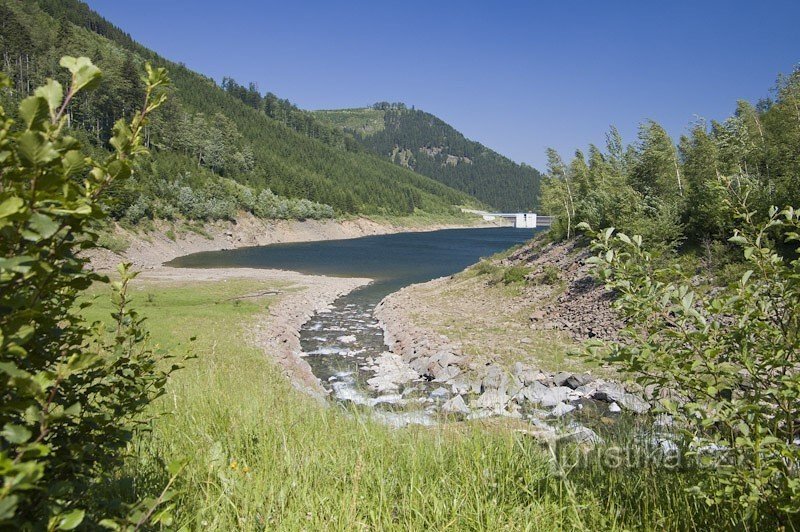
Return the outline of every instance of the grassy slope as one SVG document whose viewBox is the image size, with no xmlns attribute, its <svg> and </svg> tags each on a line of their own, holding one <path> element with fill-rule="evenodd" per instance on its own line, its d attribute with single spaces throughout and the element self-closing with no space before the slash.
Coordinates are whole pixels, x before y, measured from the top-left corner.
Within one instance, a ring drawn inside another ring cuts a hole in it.
<svg viewBox="0 0 800 532">
<path fill-rule="evenodd" d="M 321 110 L 312 112 L 316 119 L 333 127 L 355 131 L 365 135 L 372 134 L 383 130 L 385 126 L 384 119 L 385 111 L 371 108 L 355 108 L 351 109 L 329 110 Z"/>
<path fill-rule="evenodd" d="M 392 430 L 335 407 L 325 408 L 294 391 L 262 351 L 247 346 L 246 326 L 268 308 L 271 299 L 230 299 L 268 288 L 263 282 L 233 280 L 190 284 L 138 281 L 134 300 L 148 320 L 155 342 L 172 347 L 197 334 L 193 350 L 197 357 L 175 376 L 167 395 L 158 407 L 170 413 L 155 423 L 152 434 L 139 437 L 128 471 L 142 495 L 155 492 L 164 481 L 158 462 L 186 456 L 192 461 L 182 475 L 179 523 L 207 530 L 261 529 L 492 530 L 620 529 L 633 527 L 646 529 L 687 528 L 700 516 L 722 525 L 726 522 L 693 506 L 680 491 L 691 479 L 639 470 L 574 469 L 563 480 L 554 474 L 546 453 L 534 440 L 492 423 Z M 101 296 L 88 314 L 91 319 L 106 317 L 112 308 Z M 95 294 L 106 295 L 105 288 L 94 288 Z"/>
</svg>

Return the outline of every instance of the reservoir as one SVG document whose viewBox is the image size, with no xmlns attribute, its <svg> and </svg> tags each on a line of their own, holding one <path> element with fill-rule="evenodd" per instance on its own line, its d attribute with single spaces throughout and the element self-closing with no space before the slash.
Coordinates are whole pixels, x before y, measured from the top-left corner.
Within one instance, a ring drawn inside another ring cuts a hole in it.
<svg viewBox="0 0 800 532">
<path fill-rule="evenodd" d="M 433 422 L 437 407 L 446 397 L 437 395 L 434 387 L 422 381 L 402 395 L 380 396 L 371 391 L 365 381 L 372 376 L 366 369 L 372 358 L 386 350 L 382 331 L 373 315 L 374 308 L 385 296 L 405 286 L 456 273 L 486 257 L 523 243 L 533 237 L 536 229 L 496 228 L 457 229 L 372 236 L 352 239 L 282 244 L 194 254 L 178 258 L 166 264 L 175 267 L 210 268 L 265 268 L 289 270 L 318 275 L 372 278 L 373 282 L 338 299 L 329 312 L 317 313 L 301 330 L 301 343 L 305 356 L 313 371 L 333 397 L 341 402 L 374 407 L 376 414 L 391 424 L 400 425 L 410 422 L 424 423 Z"/>
</svg>

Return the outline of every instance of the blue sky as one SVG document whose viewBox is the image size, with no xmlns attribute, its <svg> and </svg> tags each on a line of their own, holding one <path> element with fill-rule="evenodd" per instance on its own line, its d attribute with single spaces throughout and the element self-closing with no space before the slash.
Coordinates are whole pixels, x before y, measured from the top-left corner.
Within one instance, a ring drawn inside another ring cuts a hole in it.
<svg viewBox="0 0 800 532">
<path fill-rule="evenodd" d="M 616 124 L 626 141 L 634 140 L 638 122 L 651 118 L 662 123 L 676 139 L 697 116 L 719 120 L 731 114 L 737 99 L 756 100 L 769 96 L 777 75 L 800 63 L 800 1 L 580 1 L 516 2 L 430 1 L 380 2 L 214 0 L 89 0 L 88 4 L 146 46 L 217 80 L 229 75 L 242 83 L 255 81 L 263 91 L 271 91 L 309 110 L 364 106 L 380 100 L 401 101 L 437 115 L 467 135 L 513 159 L 544 169 L 545 147 L 552 146 L 566 156 L 590 143 L 602 144 L 609 125 Z"/>
</svg>

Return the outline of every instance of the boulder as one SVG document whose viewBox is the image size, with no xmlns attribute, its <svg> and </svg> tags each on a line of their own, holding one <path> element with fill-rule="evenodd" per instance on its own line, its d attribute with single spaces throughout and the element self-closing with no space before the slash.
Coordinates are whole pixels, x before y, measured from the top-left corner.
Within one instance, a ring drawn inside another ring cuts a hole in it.
<svg viewBox="0 0 800 532">
<path fill-rule="evenodd" d="M 433 375 L 435 381 L 439 382 L 443 382 L 450 381 L 461 373 L 460 367 L 454 365 L 450 365 L 445 367 L 436 366 L 432 372 L 432 377 Z"/>
<path fill-rule="evenodd" d="M 604 383 L 598 386 L 592 397 L 597 400 L 607 402 L 614 402 L 623 408 L 631 411 L 637 414 L 641 414 L 646 412 L 650 409 L 650 405 L 640 397 L 626 391 L 622 384 L 616 383 Z"/>
<path fill-rule="evenodd" d="M 508 383 L 508 377 L 501 367 L 494 365 L 488 366 L 488 369 L 482 381 L 482 388 L 484 391 L 494 389 L 506 388 Z"/>
<path fill-rule="evenodd" d="M 465 374 L 461 373 L 448 381 L 454 394 L 458 395 L 469 394 L 471 393 L 476 394 L 480 393 L 481 385 L 479 381 L 471 379 Z"/>
<path fill-rule="evenodd" d="M 544 407 L 548 407 L 557 406 L 558 404 L 569 400 L 572 390 L 565 387 L 557 387 L 553 388 L 548 388 L 547 391 L 540 401 L 539 404 Z"/>
<path fill-rule="evenodd" d="M 506 406 L 509 401 L 509 397 L 504 391 L 495 389 L 486 391 L 472 403 L 473 407 L 481 409 L 484 409 L 499 413 L 505 410 Z"/>
<path fill-rule="evenodd" d="M 446 413 L 455 414 L 469 414 L 470 410 L 466 403 L 461 395 L 457 395 L 446 402 L 442 406 L 442 411 Z"/>
<path fill-rule="evenodd" d="M 516 362 L 514 366 L 513 373 L 524 385 L 526 385 L 534 381 L 536 381 L 540 374 L 539 371 L 529 366 L 525 365 L 520 362 Z"/>
<path fill-rule="evenodd" d="M 549 414 L 550 417 L 562 417 L 568 413 L 576 409 L 577 408 L 573 405 L 562 402 L 558 402 L 553 409 Z"/>
<path fill-rule="evenodd" d="M 596 444 L 602 442 L 602 438 L 589 428 L 577 424 L 571 427 L 572 429 L 570 432 L 559 438 L 560 441 L 568 441 L 576 443 L 587 443 Z"/>
</svg>

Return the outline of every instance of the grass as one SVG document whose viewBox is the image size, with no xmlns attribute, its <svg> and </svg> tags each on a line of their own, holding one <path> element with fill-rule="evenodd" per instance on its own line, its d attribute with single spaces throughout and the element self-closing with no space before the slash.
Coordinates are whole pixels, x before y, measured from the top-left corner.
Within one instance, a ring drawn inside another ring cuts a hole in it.
<svg viewBox="0 0 800 532">
<path fill-rule="evenodd" d="M 385 125 L 384 120 L 385 111 L 368 108 L 359 108 L 355 109 L 328 110 L 312 111 L 315 118 L 336 128 L 343 128 L 359 132 L 368 135 L 376 133 L 384 129 Z"/>
<path fill-rule="evenodd" d="M 136 281 L 135 305 L 147 319 L 155 342 L 178 351 L 186 349 L 192 336 L 198 337 L 191 347 L 196 357 L 172 379 L 168 394 L 154 407 L 167 413 L 135 441 L 128 471 L 140 495 L 155 494 L 163 484 L 162 464 L 181 457 L 191 459 L 179 480 L 180 495 L 175 525 L 204 530 L 560 530 L 683 529 L 706 525 L 725 526 L 724 514 L 696 505 L 683 491 L 692 478 L 646 468 L 619 471 L 587 466 L 557 475 L 546 451 L 534 440 L 500 421 L 393 430 L 337 407 L 324 407 L 294 390 L 266 355 L 249 344 L 247 328 L 264 313 L 275 298 L 236 298 L 271 288 L 287 288 L 248 280 L 219 282 L 172 283 Z M 87 317 L 100 320 L 110 312 L 105 288 L 93 289 L 98 298 Z"/>
<path fill-rule="evenodd" d="M 97 244 L 101 247 L 116 253 L 124 253 L 130 246 L 130 241 L 126 238 L 118 234 L 116 234 L 110 229 L 100 232 Z"/>
</svg>

